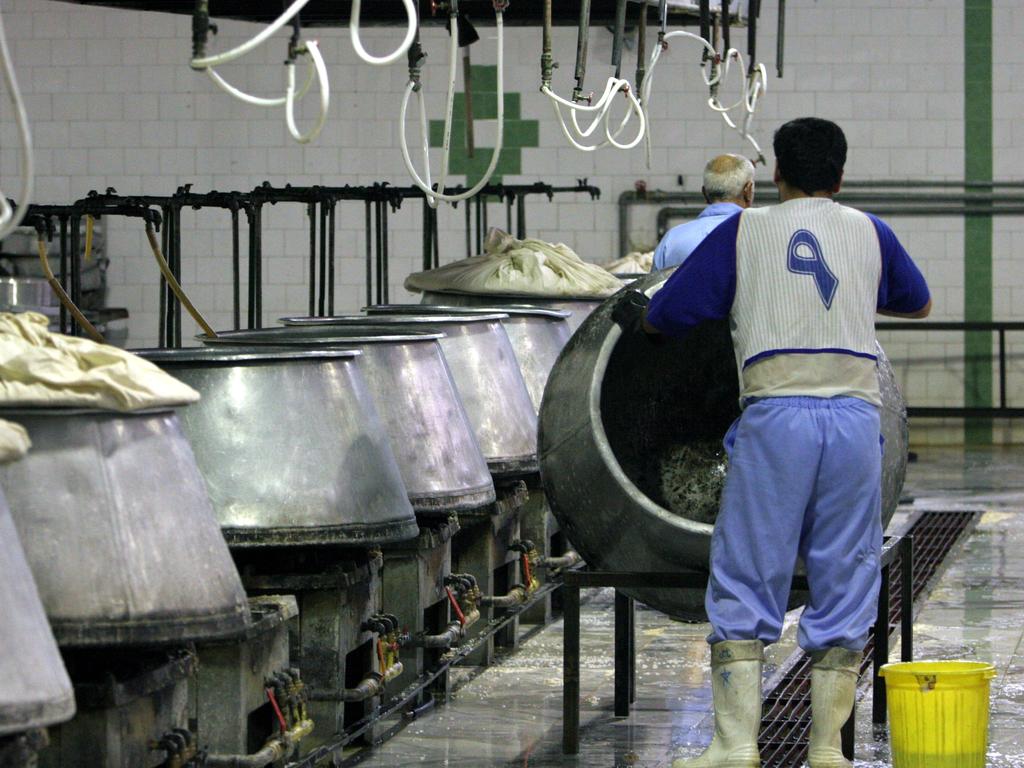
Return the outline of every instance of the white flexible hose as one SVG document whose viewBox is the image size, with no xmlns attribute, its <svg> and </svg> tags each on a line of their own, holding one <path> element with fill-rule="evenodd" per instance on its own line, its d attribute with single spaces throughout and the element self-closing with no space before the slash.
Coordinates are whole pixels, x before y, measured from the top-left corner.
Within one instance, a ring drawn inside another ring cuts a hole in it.
<svg viewBox="0 0 1024 768">
<path fill-rule="evenodd" d="M 417 26 L 417 12 L 412 0 L 403 0 L 407 14 L 408 22 L 406 35 L 401 44 L 393 53 L 379 57 L 368 53 L 363 46 L 359 34 L 359 22 L 361 7 L 361 0 L 353 0 L 351 10 L 349 26 L 351 42 L 356 53 L 362 60 L 372 65 L 384 65 L 392 63 L 407 52 L 414 40 Z"/>
<path fill-rule="evenodd" d="M 255 49 L 272 36 L 287 23 L 307 4 L 310 0 L 295 0 L 277 19 L 252 38 L 230 50 L 222 53 L 191 60 L 191 67 L 198 70 L 220 65 L 234 60 Z"/>
<path fill-rule="evenodd" d="M 228 94 L 244 102 L 261 107 L 270 107 L 286 105 L 286 96 L 274 98 L 269 98 L 254 96 L 239 89 L 229 83 L 211 67 L 205 70 L 212 81 Z M 317 74 L 315 63 L 311 57 L 308 63 L 306 80 L 295 96 L 296 103 L 302 99 L 309 90 Z"/>
<path fill-rule="evenodd" d="M 16 77 L 3 25 L 2 14 L 0 12 L 0 57 L 2 61 L 4 82 L 8 91 L 8 96 L 14 107 L 23 150 L 22 167 L 22 187 L 16 208 L 12 211 L 5 195 L 0 190 L 0 240 L 5 237 L 22 221 L 33 194 L 34 171 L 31 133 L 26 112 Z"/>
<path fill-rule="evenodd" d="M 474 196 L 488 184 L 497 166 L 503 145 L 504 101 L 503 77 L 504 73 L 504 51 L 503 12 L 496 8 L 497 52 L 497 121 L 495 145 L 488 167 L 481 179 L 470 189 L 457 194 L 445 194 L 443 190 L 447 179 L 451 141 L 452 114 L 454 103 L 454 94 L 458 62 L 458 35 L 457 18 L 452 17 L 448 87 L 446 102 L 446 111 L 442 147 L 442 164 L 435 191 L 430 183 L 429 161 L 426 165 L 425 179 L 421 177 L 412 162 L 405 133 L 408 104 L 412 94 L 416 89 L 416 82 L 409 80 L 401 103 L 399 140 L 404 163 L 415 185 L 423 191 L 430 206 L 436 208 L 439 202 L 458 202 Z M 421 138 L 426 160 L 429 147 L 422 91 L 417 94 L 420 101 Z"/>
<path fill-rule="evenodd" d="M 288 74 L 288 81 L 286 93 L 286 121 L 289 132 L 298 143 L 307 143 L 318 136 L 325 124 L 329 107 L 329 85 L 327 68 L 316 41 L 304 42 L 304 51 L 309 55 L 316 69 L 320 96 L 320 114 L 312 129 L 306 134 L 300 133 L 296 125 L 294 111 L 296 101 L 295 78 L 295 62 L 289 62 L 287 66 Z"/>
<path fill-rule="evenodd" d="M 721 105 L 715 86 L 724 84 L 735 61 L 740 72 L 744 70 L 743 56 L 736 48 L 730 48 L 721 59 L 711 44 L 701 36 L 682 30 L 677 30 L 663 35 L 663 42 L 676 36 L 694 39 L 701 43 L 712 56 L 710 69 L 706 72 L 702 67 L 702 75 L 705 85 L 714 90 L 707 101 L 709 108 L 721 114 L 727 126 L 737 131 L 756 151 L 759 159 L 763 160 L 763 154 L 759 145 L 749 131 L 759 98 L 767 90 L 767 72 L 763 63 L 758 63 L 744 83 L 740 99 L 728 106 Z M 653 76 L 664 47 L 658 44 L 652 54 L 648 68 L 640 87 L 642 108 L 646 118 L 653 84 Z M 742 106 L 746 114 L 741 127 L 730 117 L 730 112 Z M 645 149 L 647 166 L 651 168 L 651 138 L 648 130 Z"/>
<path fill-rule="evenodd" d="M 639 144 L 647 133 L 647 118 L 641 105 L 626 80 L 612 77 L 608 81 L 600 98 L 593 105 L 582 105 L 567 100 L 557 95 L 546 85 L 542 85 L 541 91 L 550 99 L 555 115 L 563 134 L 573 147 L 582 151 L 593 151 L 611 145 L 619 149 L 631 149 Z M 629 110 L 613 134 L 611 130 L 609 120 L 614 98 L 620 91 L 624 91 L 629 103 Z M 567 124 L 561 110 L 562 105 L 569 108 L 573 128 L 581 139 L 589 137 L 599 125 L 604 125 L 606 140 L 598 144 L 590 145 L 584 144 L 575 137 Z M 616 141 L 632 118 L 634 114 L 639 118 L 639 129 L 633 140 L 623 143 Z M 577 116 L 579 112 L 598 112 L 587 129 L 580 129 Z"/>
</svg>

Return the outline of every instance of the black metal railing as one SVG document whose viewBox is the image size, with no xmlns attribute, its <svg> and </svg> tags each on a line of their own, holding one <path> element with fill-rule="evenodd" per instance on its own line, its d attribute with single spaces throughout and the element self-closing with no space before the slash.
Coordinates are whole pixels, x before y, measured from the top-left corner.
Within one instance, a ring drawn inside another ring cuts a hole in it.
<svg viewBox="0 0 1024 768">
<path fill-rule="evenodd" d="M 998 405 L 993 407 L 975 406 L 908 406 L 908 417 L 953 418 L 1024 418 L 1024 407 L 1011 407 L 1008 401 L 1007 388 L 1008 372 L 1006 334 L 1010 332 L 1024 332 L 1024 322 L 1017 321 L 974 322 L 970 321 L 932 321 L 928 322 L 876 322 L 876 330 L 891 332 L 934 332 L 997 333 L 998 344 L 997 349 Z"/>
<path fill-rule="evenodd" d="M 389 302 L 390 217 L 407 199 L 421 200 L 423 207 L 422 269 L 441 265 L 437 210 L 429 206 L 422 190 L 415 187 L 397 187 L 384 183 L 361 186 L 275 187 L 265 182 L 249 192 L 194 192 L 189 184 L 180 187 L 171 195 L 121 195 L 111 187 L 102 193 L 95 191 L 68 205 L 31 205 L 26 223 L 44 229 L 49 240 L 59 234 L 60 281 L 75 304 L 81 302 L 80 261 L 70 255 L 79 253 L 79 223 L 84 216 L 138 216 L 152 223 L 161 234 L 161 247 L 171 272 L 180 282 L 182 262 L 182 209 L 225 209 L 230 216 L 232 275 L 232 326 L 238 330 L 243 325 L 241 214 L 245 215 L 248 233 L 245 310 L 245 327 L 260 328 L 263 310 L 263 213 L 265 206 L 291 203 L 304 205 L 308 220 L 309 246 L 308 314 L 324 316 L 335 313 L 336 241 L 337 206 L 343 202 L 363 203 L 365 210 L 365 304 Z M 573 185 L 557 186 L 546 183 L 488 185 L 464 203 L 466 257 L 481 252 L 489 223 L 489 206 L 500 202 L 504 207 L 506 229 L 522 239 L 527 235 L 526 201 L 528 197 L 542 196 L 552 201 L 557 194 L 586 194 L 592 200 L 600 198 L 601 190 L 580 178 Z M 182 343 L 182 305 L 161 275 L 157 341 L 160 347 L 180 347 Z M 60 331 L 81 336 L 81 329 L 62 307 Z M 463 186 L 447 189 L 451 193 L 463 192 Z"/>
</svg>

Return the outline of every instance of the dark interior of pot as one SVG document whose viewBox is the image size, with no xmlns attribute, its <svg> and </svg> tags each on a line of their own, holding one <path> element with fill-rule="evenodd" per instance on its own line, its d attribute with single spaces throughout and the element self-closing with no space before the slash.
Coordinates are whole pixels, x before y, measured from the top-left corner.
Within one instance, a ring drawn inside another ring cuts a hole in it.
<svg viewBox="0 0 1024 768">
<path fill-rule="evenodd" d="M 681 341 L 663 338 L 650 339 L 641 333 L 624 333 L 611 354 L 602 383 L 600 416 L 611 448 L 625 474 L 646 495 L 659 505 L 693 521 L 714 522 L 728 464 L 721 441 L 733 420 L 739 416 L 737 373 L 727 321 L 704 323 Z"/>
</svg>

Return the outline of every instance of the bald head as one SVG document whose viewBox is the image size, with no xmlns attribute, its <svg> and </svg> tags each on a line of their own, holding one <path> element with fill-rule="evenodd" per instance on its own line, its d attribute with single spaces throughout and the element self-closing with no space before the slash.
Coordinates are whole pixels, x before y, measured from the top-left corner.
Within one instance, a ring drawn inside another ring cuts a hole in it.
<svg viewBox="0 0 1024 768">
<path fill-rule="evenodd" d="M 702 191 L 708 203 L 723 202 L 733 202 L 745 208 L 752 204 L 754 188 L 754 166 L 746 157 L 734 154 L 724 154 L 715 157 L 707 163 L 704 170 Z"/>
</svg>

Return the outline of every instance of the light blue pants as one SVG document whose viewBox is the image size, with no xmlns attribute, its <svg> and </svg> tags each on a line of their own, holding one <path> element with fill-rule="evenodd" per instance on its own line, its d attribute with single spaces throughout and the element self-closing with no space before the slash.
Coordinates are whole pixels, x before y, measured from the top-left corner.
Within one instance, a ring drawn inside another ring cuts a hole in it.
<svg viewBox="0 0 1024 768">
<path fill-rule="evenodd" d="M 761 399 L 750 404 L 726 434 L 725 445 L 731 461 L 711 544 L 711 576 L 706 596 L 706 608 L 713 630 L 707 641 L 759 639 L 767 644 L 779 640 L 797 556 L 805 563 L 811 593 L 800 621 L 798 642 L 807 652 L 833 647 L 862 650 L 875 620 L 880 583 L 881 519 L 881 460 L 879 411 L 875 406 L 857 398 L 778 397 Z"/>
</svg>

